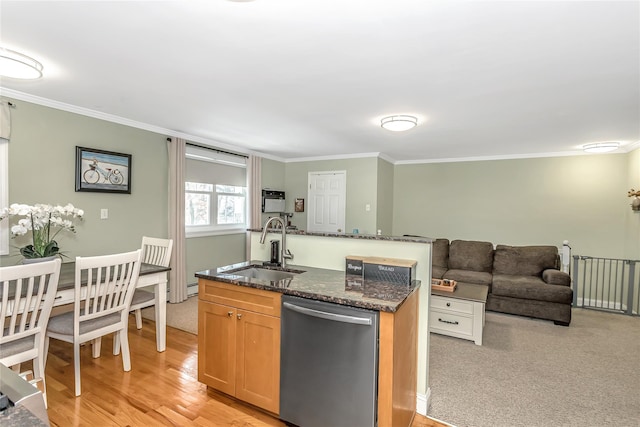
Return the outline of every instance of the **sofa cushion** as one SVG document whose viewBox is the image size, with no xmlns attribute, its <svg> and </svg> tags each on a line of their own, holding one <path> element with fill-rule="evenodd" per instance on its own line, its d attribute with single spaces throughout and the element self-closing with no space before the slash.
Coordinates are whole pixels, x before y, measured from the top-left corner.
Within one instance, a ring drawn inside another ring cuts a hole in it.
<svg viewBox="0 0 640 427">
<path fill-rule="evenodd" d="M 573 294 L 570 287 L 546 284 L 541 278 L 530 276 L 521 276 L 498 274 L 494 274 L 491 291 L 493 295 L 524 299 L 571 304 Z"/>
<path fill-rule="evenodd" d="M 449 259 L 448 268 L 456 270 L 466 270 L 470 271 L 491 273 L 493 262 L 493 244 L 489 242 L 471 241 L 455 240 L 451 242 L 449 249 Z"/>
<path fill-rule="evenodd" d="M 449 248 L 449 239 L 439 239 L 441 238 L 435 240 L 432 244 L 432 266 L 437 267 L 448 268 Z"/>
<path fill-rule="evenodd" d="M 521 247 L 502 245 L 497 245 L 494 256 L 493 265 L 493 274 L 517 275 L 542 277 L 543 270 L 557 268 L 558 250 L 555 246 L 525 246 Z"/>
<path fill-rule="evenodd" d="M 444 279 L 455 280 L 460 282 L 476 284 L 487 285 L 491 285 L 492 279 L 491 273 L 473 271 L 463 270 L 450 269 L 445 273 L 443 277 Z"/>
<path fill-rule="evenodd" d="M 442 279 L 444 275 L 448 270 L 447 268 L 440 267 L 436 266 L 432 266 L 432 278 L 438 279 Z"/>
</svg>

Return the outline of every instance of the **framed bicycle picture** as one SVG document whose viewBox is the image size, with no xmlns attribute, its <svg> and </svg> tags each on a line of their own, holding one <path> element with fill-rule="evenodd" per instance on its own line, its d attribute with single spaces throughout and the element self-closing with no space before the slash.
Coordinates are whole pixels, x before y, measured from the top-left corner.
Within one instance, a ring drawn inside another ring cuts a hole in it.
<svg viewBox="0 0 640 427">
<path fill-rule="evenodd" d="M 102 192 L 131 194 L 131 165 L 132 155 L 76 146 L 76 177 L 75 192 Z"/>
</svg>

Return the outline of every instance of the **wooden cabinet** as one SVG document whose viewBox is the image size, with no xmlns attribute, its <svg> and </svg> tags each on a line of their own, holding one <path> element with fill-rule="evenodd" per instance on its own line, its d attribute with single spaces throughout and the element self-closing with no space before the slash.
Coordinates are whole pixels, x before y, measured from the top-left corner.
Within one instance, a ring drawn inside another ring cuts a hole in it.
<svg viewBox="0 0 640 427">
<path fill-rule="evenodd" d="M 419 292 L 413 292 L 395 313 L 385 312 L 380 312 L 379 347 L 378 409 L 378 427 L 384 427 L 411 426 L 416 412 L 417 384 L 417 369 L 418 299 Z"/>
<path fill-rule="evenodd" d="M 198 328 L 198 380 L 216 389 L 242 400 L 277 414 L 279 410 L 280 349 L 280 306 L 281 294 L 277 293 L 202 279 L 199 279 Z"/>
</svg>

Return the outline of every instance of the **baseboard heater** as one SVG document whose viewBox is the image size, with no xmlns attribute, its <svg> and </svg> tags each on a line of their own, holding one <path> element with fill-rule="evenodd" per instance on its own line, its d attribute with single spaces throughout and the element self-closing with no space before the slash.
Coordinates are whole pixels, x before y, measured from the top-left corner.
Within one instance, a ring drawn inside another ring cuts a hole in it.
<svg viewBox="0 0 640 427">
<path fill-rule="evenodd" d="M 190 296 L 198 295 L 198 283 L 192 283 L 187 285 L 187 294 L 188 298 Z"/>
</svg>

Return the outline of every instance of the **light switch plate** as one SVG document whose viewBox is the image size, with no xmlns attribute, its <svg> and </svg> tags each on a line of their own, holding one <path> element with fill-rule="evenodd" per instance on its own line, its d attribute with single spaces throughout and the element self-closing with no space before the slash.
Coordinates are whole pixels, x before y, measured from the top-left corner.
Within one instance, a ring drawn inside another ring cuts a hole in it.
<svg viewBox="0 0 640 427">
<path fill-rule="evenodd" d="M 100 214 L 100 218 L 103 219 L 108 219 L 108 209 L 101 209 Z"/>
</svg>

